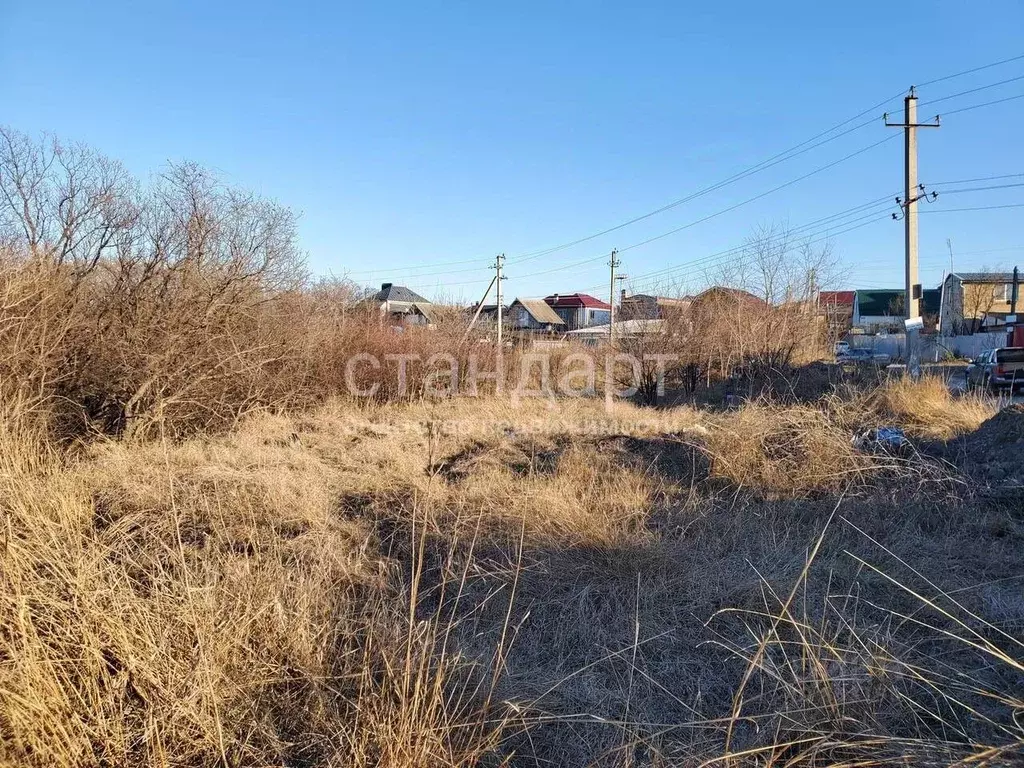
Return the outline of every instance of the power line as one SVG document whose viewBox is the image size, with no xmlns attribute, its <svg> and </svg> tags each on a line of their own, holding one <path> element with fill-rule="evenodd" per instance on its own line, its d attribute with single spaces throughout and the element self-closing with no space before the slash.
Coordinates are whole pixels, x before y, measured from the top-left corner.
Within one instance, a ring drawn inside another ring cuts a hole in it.
<svg viewBox="0 0 1024 768">
<path fill-rule="evenodd" d="M 787 229 L 784 234 L 788 236 L 799 234 L 804 230 L 815 229 L 825 222 L 830 222 L 822 231 L 827 231 L 835 227 L 843 227 L 856 221 L 860 221 L 864 218 L 878 215 L 879 211 L 863 214 L 866 209 L 890 205 L 891 196 L 887 196 L 878 200 L 837 213 L 808 223 L 795 228 Z M 637 279 L 653 276 L 675 271 L 684 267 L 693 266 L 718 257 L 730 256 L 745 250 L 748 246 L 744 244 L 700 258 L 634 276 Z M 862 212 L 862 216 L 850 221 L 842 222 L 837 221 L 847 217 L 856 212 Z"/>
<path fill-rule="evenodd" d="M 876 110 L 901 96 L 900 92 L 819 134 L 742 172 L 660 208 L 594 234 L 566 243 L 519 257 L 513 261 L 523 261 L 552 253 L 610 233 L 665 211 L 772 166 L 797 156 L 874 122 L 874 120 L 867 121 L 794 154 L 790 153 Z M 925 82 L 921 85 L 930 85 L 970 74 L 987 69 L 1024 59 L 1024 53 L 1016 56 L 965 70 Z M 924 103 L 935 103 L 1018 80 L 1024 79 L 1024 75 L 932 100 Z"/>
<path fill-rule="evenodd" d="M 970 192 L 987 191 L 1001 189 L 1023 187 L 1024 183 L 1014 183 L 1010 184 L 994 185 L 981 187 L 965 188 L 961 189 L 945 190 L 940 189 L 938 192 L 945 195 Z"/>
<path fill-rule="evenodd" d="M 626 247 L 620 250 L 621 252 L 642 246 L 679 232 L 754 201 L 807 178 L 875 147 L 887 140 L 886 139 L 863 148 L 832 163 L 814 170 L 809 173 L 778 186 L 759 195 L 682 226 L 640 242 Z M 605 258 L 606 254 L 601 255 L 570 263 L 563 266 L 519 276 L 523 278 L 553 273 L 595 262 Z M 933 186 L 937 186 L 941 184 L 966 183 L 977 181 L 994 180 L 1004 178 L 1015 178 L 1024 176 L 1024 174 L 1004 174 L 972 179 L 954 180 L 929 183 Z M 433 276 L 442 276 L 479 271 L 479 267 L 465 269 L 425 273 L 412 276 L 415 278 Z M 1018 98 L 1024 98 L 1024 94 L 975 105 L 946 113 L 946 115 L 967 111 Z M 484 278 L 451 284 L 455 286 L 476 285 L 483 282 Z M 956 190 L 944 190 L 943 194 L 952 194 L 960 192 L 977 191 L 999 187 Z M 999 207 L 981 207 L 968 209 L 943 209 L 949 212 L 971 210 L 987 210 Z M 948 79 L 959 75 L 953 75 L 942 79 Z M 381 269 L 375 272 L 390 271 Z M 516 263 L 526 260 L 520 258 Z M 927 212 L 942 212 L 930 210 Z M 622 228 L 625 224 L 616 228 Z"/>
<path fill-rule="evenodd" d="M 841 137 L 874 123 L 874 119 L 863 122 L 829 138 L 802 149 L 805 145 L 870 112 L 891 101 L 896 97 L 891 97 L 850 119 L 814 136 L 810 139 L 743 171 L 652 211 L 638 216 L 614 226 L 572 241 L 521 256 L 515 259 L 517 263 L 541 257 L 600 237 L 644 220 L 691 201 L 781 163 L 787 161 Z"/>
<path fill-rule="evenodd" d="M 818 167 L 800 176 L 747 199 L 655 236 L 620 249 L 620 253 L 640 247 L 672 235 L 737 209 L 827 170 L 871 150 L 896 137 L 894 134 L 861 148 L 839 159 Z M 521 279 L 562 271 L 605 259 L 608 253 L 602 254 L 567 264 L 514 277 Z M 459 272 L 478 271 L 474 269 L 469 269 L 414 275 L 413 279 L 429 276 L 455 274 Z M 482 278 L 477 280 L 467 281 L 460 283 L 449 283 L 449 285 L 473 285 L 483 282 Z M 512 264 L 510 259 L 505 265 Z"/>
<path fill-rule="evenodd" d="M 844 222 L 836 221 L 858 212 L 863 212 L 867 209 L 890 205 L 891 195 L 827 216 L 788 230 L 779 235 L 787 237 L 800 234 L 811 237 L 828 232 L 827 238 L 851 230 L 846 228 L 839 232 L 834 231 L 834 227 L 844 227 L 868 219 L 879 221 L 889 218 L 888 213 L 881 219 L 877 210 Z M 705 265 L 709 263 L 718 263 L 746 249 L 749 245 L 743 244 L 729 249 L 650 272 L 634 276 L 634 280 L 663 276 L 684 268 Z M 829 222 L 827 226 L 819 227 L 823 222 Z M 817 232 L 804 232 L 810 229 L 817 229 Z"/>
<path fill-rule="evenodd" d="M 784 183 L 765 192 L 697 220 L 619 250 L 622 252 L 645 245 L 684 230 L 742 206 L 748 204 L 805 179 L 829 169 L 837 165 L 872 149 L 896 137 L 895 133 L 881 140 L 847 155 L 840 159 L 816 169 L 795 179 Z"/>
<path fill-rule="evenodd" d="M 942 102 L 963 96 L 997 87 L 1017 81 L 1024 80 L 1024 75 L 1021 75 L 976 87 L 955 93 L 920 102 L 917 107 L 922 107 Z M 898 114 L 903 112 L 904 108 L 899 108 L 888 114 Z"/>
<path fill-rule="evenodd" d="M 643 246 L 699 224 L 740 207 L 755 201 L 816 174 L 824 171 L 874 148 L 897 136 L 893 134 L 875 143 L 849 154 L 844 157 L 816 169 L 795 179 L 791 180 L 760 194 L 681 226 L 639 242 L 627 246 L 617 250 L 620 254 Z M 519 276 L 523 278 L 553 273 L 603 259 L 607 255 L 603 254 L 563 266 Z M 882 201 L 880 200 L 869 205 L 879 205 Z"/>
<path fill-rule="evenodd" d="M 1011 101 L 1017 99 L 1024 98 L 1024 94 L 1019 94 L 1017 95 L 1011 96 L 983 103 L 945 112 L 944 116 L 948 116 L 984 107 Z"/>
<path fill-rule="evenodd" d="M 724 253 L 722 258 L 709 261 L 698 260 L 690 264 L 681 264 L 668 271 L 648 277 L 637 284 L 650 288 L 657 285 L 664 280 L 670 280 L 675 272 L 686 267 L 699 266 L 704 270 L 717 266 L 728 261 L 733 261 L 734 251 Z M 889 220 L 889 215 L 880 216 L 874 214 L 863 218 L 869 219 L 837 231 L 828 231 L 824 234 L 814 233 L 820 235 L 809 239 L 800 241 L 801 245 L 812 245 L 867 226 Z M 744 247 L 740 247 L 740 253 Z"/>
<path fill-rule="evenodd" d="M 821 218 L 787 231 L 787 235 L 799 234 L 802 230 L 818 228 L 821 223 L 831 222 L 821 230 L 829 234 L 810 242 L 816 242 L 850 232 L 877 221 L 888 219 L 889 213 L 878 219 L 878 211 L 866 212 L 871 209 L 890 205 L 891 195 Z M 708 256 L 637 275 L 633 279 L 638 280 L 669 275 L 682 269 L 697 267 L 707 268 L 743 251 L 748 246 L 740 245 Z M 551 274 L 597 262 L 607 258 L 607 254 L 601 254 L 560 266 L 519 275 L 514 275 L 515 279 L 523 279 Z M 765 193 L 676 229 L 619 249 L 619 253 L 629 251 L 670 235 L 770 193 L 773 189 Z M 1023 207 L 1024 204 L 942 209 L 924 209 L 920 212 L 935 213 L 976 211 Z M 485 279 L 445 284 L 445 287 L 457 287 L 481 284 Z M 981 189 L 946 190 L 945 195 L 976 191 Z M 846 221 L 838 221 L 858 212 L 865 212 L 862 216 Z M 837 161 L 833 165 L 871 148 L 867 147 L 860 151 Z M 583 290 L 597 290 L 603 286 L 591 286 Z M 830 166 L 824 166 L 811 173 L 823 171 Z M 836 226 L 844 228 L 837 231 L 830 231 Z M 998 186 L 1024 186 L 1024 184 Z M 819 232 L 810 232 L 812 237 Z M 795 183 L 798 179 L 783 186 Z"/>
<path fill-rule="evenodd" d="M 1021 60 L 1024 60 L 1024 54 L 1020 54 L 1009 58 L 976 67 L 921 83 L 917 87 L 924 87 L 984 70 L 1005 64 Z"/>
<path fill-rule="evenodd" d="M 1024 80 L 1024 75 L 1020 75 L 1014 77 L 991 83 L 933 99 L 920 103 L 919 106 L 925 106 L 945 101 L 996 87 L 1017 81 Z"/>
<path fill-rule="evenodd" d="M 666 275 L 684 268 L 697 265 L 713 257 L 725 257 L 729 257 L 741 252 L 747 246 L 739 246 L 734 248 L 714 254 L 710 257 L 694 260 L 690 262 L 686 262 L 649 273 L 638 275 L 637 278 L 644 278 L 654 276 Z M 949 209 L 937 209 L 939 210 L 928 209 L 921 212 L 937 213 L 967 211 L 990 210 L 1009 208 L 1024 207 L 1024 204 L 1020 205 L 1011 205 L 989 206 Z M 832 232 L 826 237 L 834 237 L 872 223 L 870 220 L 863 224 L 859 224 L 848 228 L 838 232 Z M 865 216 L 845 222 L 841 226 L 846 226 L 858 221 L 876 216 L 876 213 L 870 213 Z M 851 212 L 860 209 L 866 209 L 872 207 L 877 207 L 881 201 L 873 203 L 868 203 L 851 210 Z M 979 191 L 972 189 L 967 189 L 963 190 L 948 190 L 944 194 L 953 194 L 962 192 Z M 786 234 L 794 234 L 805 227 L 802 227 L 795 230 L 790 230 Z M 843 216 L 843 214 L 837 214 L 820 221 Z M 882 199 L 887 203 L 891 198 L 887 197 Z M 1012 186 L 1024 186 L 1023 184 Z M 844 212 L 847 216 L 850 213 Z M 879 221 L 884 219 L 874 219 Z M 818 222 L 811 222 L 814 224 Z"/>
<path fill-rule="evenodd" d="M 945 209 L 930 209 L 922 210 L 921 213 L 942 213 L 991 210 L 1008 209 L 1019 208 L 1024 207 L 1024 203 L 1018 204 L 1009 204 L 989 206 L 969 207 Z"/>
<path fill-rule="evenodd" d="M 730 257 L 742 252 L 747 246 L 739 246 L 704 257 L 675 265 L 651 272 L 637 275 L 635 279 L 665 277 L 684 268 L 703 265 L 707 267 L 707 262 L 720 263 Z M 831 226 L 821 230 L 829 234 L 809 242 L 817 242 L 849 232 L 875 222 L 885 220 L 888 216 L 878 218 L 878 212 L 876 211 L 842 223 L 838 225 L 845 228 L 838 231 L 829 231 Z M 785 235 L 790 236 L 824 221 L 845 217 L 856 211 L 879 207 L 883 203 L 888 204 L 892 197 L 887 197 L 854 208 L 787 231 Z M 972 210 L 985 210 L 1016 206 L 985 206 L 987 207 L 953 209 L 931 210 L 927 212 L 938 213 L 949 211 Z M 946 194 L 975 190 L 956 190 L 946 192 Z M 872 219 L 863 223 L 857 223 L 866 219 Z M 645 284 L 649 284 L 651 280 L 645 280 Z M 872 263 L 860 261 L 859 264 Z"/>
<path fill-rule="evenodd" d="M 512 262 L 527 260 L 561 250 L 617 230 L 665 211 L 753 174 L 804 153 L 867 125 L 874 121 L 868 121 L 810 147 L 805 146 L 884 106 L 902 95 L 902 91 L 786 150 L 712 185 L 662 207 L 595 234 L 553 247 L 515 257 Z M 921 83 L 918 87 L 928 86 L 1024 59 L 1024 53 L 1015 56 L 964 70 Z M 488 257 L 482 257 L 433 263 L 425 266 L 432 267 L 476 264 L 480 267 L 446 272 L 421 273 L 415 277 L 422 277 L 472 271 L 482 267 L 481 263 Z M 1014 81 L 1022 78 L 1013 78 L 1002 82 L 988 85 L 933 100 L 925 103 L 933 103 Z M 951 111 L 948 115 L 1024 97 L 1023 94 Z M 370 275 L 392 271 L 392 267 L 346 273 L 350 275 Z"/>
<path fill-rule="evenodd" d="M 927 186 L 936 186 L 949 184 L 970 183 L 984 181 L 997 180 L 1009 178 L 1019 178 L 1024 177 L 1024 172 L 1017 174 L 1009 174 L 963 179 L 936 181 L 929 181 Z"/>
<path fill-rule="evenodd" d="M 520 255 L 509 260 L 508 264 L 519 263 L 537 258 L 587 242 L 667 211 L 786 161 L 794 158 L 855 131 L 873 124 L 875 119 L 865 121 L 829 138 L 814 144 L 813 142 L 899 98 L 900 94 L 896 94 L 808 139 L 729 177 L 669 203 L 661 207 L 595 233 L 552 247 Z M 479 264 L 482 258 L 429 264 L 430 267 L 467 264 Z M 453 274 L 461 272 L 476 271 L 478 267 L 461 270 L 424 273 L 413 277 Z M 377 274 L 390 271 L 387 267 L 376 270 L 366 270 L 348 274 Z"/>
</svg>

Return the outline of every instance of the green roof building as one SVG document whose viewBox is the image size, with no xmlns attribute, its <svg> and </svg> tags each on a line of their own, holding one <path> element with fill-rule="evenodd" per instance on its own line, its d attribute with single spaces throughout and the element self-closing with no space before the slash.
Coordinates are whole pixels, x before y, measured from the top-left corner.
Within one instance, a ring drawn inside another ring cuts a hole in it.
<svg viewBox="0 0 1024 768">
<path fill-rule="evenodd" d="M 903 330 L 905 289 L 877 289 L 875 290 L 857 290 L 855 294 L 853 316 L 853 327 L 859 327 L 869 332 L 883 330 L 898 332 Z M 922 316 L 938 317 L 941 306 L 941 289 L 924 289 L 922 293 L 921 308 Z M 926 323 L 926 329 L 932 327 L 935 323 Z"/>
</svg>

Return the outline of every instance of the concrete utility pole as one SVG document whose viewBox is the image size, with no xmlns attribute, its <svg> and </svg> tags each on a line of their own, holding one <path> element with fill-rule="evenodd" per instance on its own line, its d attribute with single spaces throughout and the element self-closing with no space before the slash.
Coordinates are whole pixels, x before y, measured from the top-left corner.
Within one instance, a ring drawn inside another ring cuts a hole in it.
<svg viewBox="0 0 1024 768">
<path fill-rule="evenodd" d="M 614 343 L 615 299 L 615 293 L 616 289 L 615 285 L 616 277 L 615 270 L 621 263 L 617 257 L 617 250 L 613 248 L 609 264 L 610 268 L 610 294 L 609 298 L 610 308 L 609 335 L 609 339 L 610 343 Z"/>
<path fill-rule="evenodd" d="M 500 348 L 502 344 L 503 328 L 503 308 L 502 304 L 503 300 L 502 281 L 507 278 L 502 275 L 503 263 L 506 255 L 502 253 L 497 256 L 493 266 L 496 271 L 495 281 L 496 285 L 497 311 L 497 342 Z"/>
<path fill-rule="evenodd" d="M 1011 298 L 1011 314 L 1016 315 L 1019 296 L 1020 277 L 1019 273 L 1019 269 L 1016 265 L 1013 270 L 1013 278 Z"/>
<path fill-rule="evenodd" d="M 904 118 L 903 123 L 889 123 L 887 114 L 883 116 L 886 126 L 903 128 L 905 135 L 905 165 L 904 169 L 905 189 L 905 199 L 897 198 L 897 202 L 903 210 L 905 229 L 905 308 L 908 369 L 915 379 L 920 373 L 920 352 L 918 335 L 920 328 L 911 323 L 920 319 L 920 303 L 922 292 L 918 274 L 918 241 L 917 202 L 927 196 L 923 187 L 917 183 L 917 143 L 916 128 L 939 127 L 939 117 L 935 117 L 935 123 L 917 124 L 917 97 L 913 85 L 905 99 Z"/>
<path fill-rule="evenodd" d="M 493 276 L 483 296 L 478 303 L 476 310 L 462 338 L 462 343 L 465 343 L 469 336 L 482 311 L 487 298 L 496 281 L 496 277 Z"/>
</svg>

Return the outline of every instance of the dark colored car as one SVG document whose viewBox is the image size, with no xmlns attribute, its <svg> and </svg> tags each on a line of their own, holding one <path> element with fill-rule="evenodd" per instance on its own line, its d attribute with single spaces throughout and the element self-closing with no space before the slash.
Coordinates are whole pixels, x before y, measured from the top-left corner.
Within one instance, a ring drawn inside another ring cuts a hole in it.
<svg viewBox="0 0 1024 768">
<path fill-rule="evenodd" d="M 968 365 L 965 373 L 967 385 L 988 388 L 1024 388 L 1024 347 L 1005 347 L 984 351 Z"/>
</svg>

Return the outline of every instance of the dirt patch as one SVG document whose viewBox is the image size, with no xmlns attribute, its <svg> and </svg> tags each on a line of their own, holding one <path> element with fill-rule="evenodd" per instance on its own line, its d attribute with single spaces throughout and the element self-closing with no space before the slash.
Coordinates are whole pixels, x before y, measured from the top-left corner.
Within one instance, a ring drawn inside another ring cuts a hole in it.
<svg viewBox="0 0 1024 768">
<path fill-rule="evenodd" d="M 563 439 L 549 439 L 545 437 L 531 438 L 515 438 L 501 439 L 493 442 L 479 441 L 459 452 L 436 463 L 428 471 L 439 475 L 450 483 L 457 483 L 487 467 L 504 467 L 517 476 L 528 476 L 534 474 L 552 475 L 556 470 L 559 458 L 566 449 L 567 441 Z"/>
<path fill-rule="evenodd" d="M 1005 408 L 982 424 L 977 430 L 964 438 L 961 446 L 968 471 L 976 479 L 990 486 L 1005 488 L 1017 488 L 1024 491 L 1024 405 L 1016 404 Z"/>
<path fill-rule="evenodd" d="M 593 451 L 599 456 L 610 458 L 616 463 L 660 480 L 689 484 L 708 479 L 710 464 L 705 449 L 691 438 L 672 435 L 648 438 L 622 435 L 616 435 L 589 441 L 576 441 L 575 450 Z M 567 438 L 560 436 L 553 438 L 513 438 L 490 442 L 479 442 L 435 464 L 430 470 L 451 483 L 457 483 L 486 467 L 502 467 L 517 476 L 552 475 L 557 472 L 560 460 L 571 443 Z"/>
<path fill-rule="evenodd" d="M 598 441 L 595 447 L 598 453 L 614 455 L 623 464 L 651 476 L 686 485 L 694 484 L 707 479 L 710 473 L 710 462 L 705 448 L 691 437 L 684 438 L 672 436 L 649 438 L 642 438 L 627 436 L 614 436 Z"/>
</svg>

